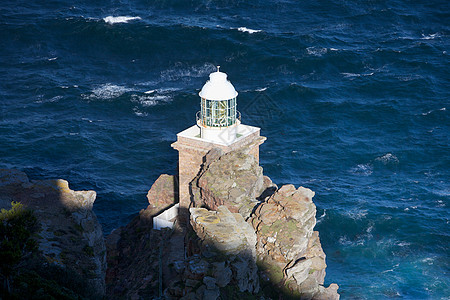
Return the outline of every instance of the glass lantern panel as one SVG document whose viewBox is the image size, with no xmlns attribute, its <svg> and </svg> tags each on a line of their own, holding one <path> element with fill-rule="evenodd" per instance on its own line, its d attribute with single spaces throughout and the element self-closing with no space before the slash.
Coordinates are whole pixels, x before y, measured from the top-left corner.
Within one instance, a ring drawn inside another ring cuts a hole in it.
<svg viewBox="0 0 450 300">
<path fill-rule="evenodd" d="M 236 98 L 225 100 L 218 101 L 201 98 L 201 121 L 203 126 L 218 127 L 227 127 L 235 124 L 236 116 Z"/>
</svg>

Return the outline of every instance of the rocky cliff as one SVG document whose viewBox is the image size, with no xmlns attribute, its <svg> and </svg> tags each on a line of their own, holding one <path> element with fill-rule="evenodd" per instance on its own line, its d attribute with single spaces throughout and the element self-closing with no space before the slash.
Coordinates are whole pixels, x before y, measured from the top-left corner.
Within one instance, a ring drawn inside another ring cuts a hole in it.
<svg viewBox="0 0 450 300">
<path fill-rule="evenodd" d="M 95 298 L 102 297 L 105 293 L 106 251 L 101 227 L 92 209 L 96 196 L 95 191 L 74 191 L 69 188 L 67 180 L 36 180 L 30 181 L 25 173 L 15 170 L 0 169 L 0 208 L 9 209 L 12 202 L 20 202 L 36 216 L 39 229 L 33 238 L 37 243 L 37 253 L 32 257 L 26 257 L 15 267 L 18 278 L 22 275 L 33 276 L 35 282 L 37 277 L 43 286 L 38 287 L 42 289 L 49 288 L 45 293 L 51 293 L 60 288 L 59 292 L 89 298 Z M 54 274 L 61 274 L 73 278 L 72 282 L 67 278 L 58 278 L 66 281 L 58 281 Z M 57 282 L 53 288 L 44 285 Z M 74 283 L 78 280 L 78 286 Z M 25 284 L 31 285 L 30 281 Z"/>
<path fill-rule="evenodd" d="M 285 185 L 279 188 L 263 173 L 255 158 L 244 151 L 235 151 L 225 154 L 214 148 L 207 155 L 198 176 L 190 183 L 192 193 L 189 223 L 182 226 L 176 222 L 173 229 L 152 230 L 152 217 L 178 202 L 177 177 L 163 174 L 154 183 L 147 195 L 149 203 L 127 226 L 116 229 L 107 238 L 106 249 L 101 229 L 91 208 L 97 194 L 93 191 L 72 191 L 65 180 L 30 181 L 24 173 L 12 170 L 0 170 L 0 206 L 7 209 L 12 201 L 18 201 L 34 212 L 39 224 L 39 232 L 35 236 L 38 247 L 38 264 L 42 268 L 35 268 L 46 283 L 58 281 L 57 275 L 47 279 L 44 268 L 52 269 L 51 273 L 63 274 L 71 278 L 72 282 L 62 284 L 55 296 L 98 298 L 104 295 L 109 299 L 148 299 L 162 297 L 169 299 L 338 299 L 337 284 L 324 287 L 326 263 L 318 232 L 314 231 L 316 208 L 313 202 L 314 192 L 307 188 Z M 23 261 L 25 268 L 18 272 L 26 273 L 33 265 L 31 260 Z M 108 269 L 106 270 L 105 250 L 107 254 Z"/>
<path fill-rule="evenodd" d="M 237 250 L 246 252 L 237 256 L 251 258 L 246 264 L 245 270 L 251 272 L 245 275 L 245 280 L 255 288 L 250 289 L 238 284 L 239 291 L 258 292 L 260 284 L 269 293 L 277 293 L 289 297 L 305 299 L 338 299 L 337 285 L 333 284 L 327 288 L 323 286 L 326 266 L 324 253 L 319 240 L 318 232 L 314 232 L 316 208 L 312 200 L 315 192 L 303 187 L 296 188 L 292 185 L 285 185 L 278 189 L 268 177 L 263 177 L 262 168 L 258 166 L 253 156 L 249 155 L 245 151 L 235 151 L 222 155 L 217 155 L 217 150 L 212 150 L 207 156 L 201 172 L 192 182 L 193 198 L 193 206 L 207 208 L 191 208 L 191 226 L 201 241 L 202 253 L 210 247 L 226 256 L 235 256 Z M 252 265 L 258 265 L 258 275 L 251 276 Z M 242 277 L 241 273 L 233 272 L 235 279 Z"/>
<path fill-rule="evenodd" d="M 244 151 L 235 151 L 225 154 L 218 149 L 213 149 L 207 155 L 199 175 L 191 182 L 192 202 L 189 226 L 185 227 L 175 223 L 174 230 L 155 231 L 151 229 L 151 218 L 155 212 L 176 202 L 176 176 L 162 175 L 154 184 L 148 194 L 149 206 L 127 226 L 116 231 L 108 238 L 108 283 L 110 296 L 136 299 L 163 296 L 167 299 L 244 299 L 248 298 L 273 299 L 339 299 L 337 284 L 323 287 L 326 265 L 325 256 L 320 243 L 318 232 L 314 231 L 316 209 L 312 199 L 315 192 L 303 187 L 296 188 L 292 185 L 286 185 L 279 188 L 267 177 L 263 175 L 262 170 L 253 157 Z"/>
</svg>

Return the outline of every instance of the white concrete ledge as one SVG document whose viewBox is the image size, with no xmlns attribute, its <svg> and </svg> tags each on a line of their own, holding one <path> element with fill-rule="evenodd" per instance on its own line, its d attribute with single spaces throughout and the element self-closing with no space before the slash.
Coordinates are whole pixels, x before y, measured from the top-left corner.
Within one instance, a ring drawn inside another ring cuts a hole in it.
<svg viewBox="0 0 450 300">
<path fill-rule="evenodd" d="M 168 228 L 172 229 L 173 227 L 174 221 L 178 215 L 179 207 L 179 203 L 178 203 L 166 210 L 161 213 L 153 218 L 153 229 L 160 230 L 163 228 Z"/>
</svg>

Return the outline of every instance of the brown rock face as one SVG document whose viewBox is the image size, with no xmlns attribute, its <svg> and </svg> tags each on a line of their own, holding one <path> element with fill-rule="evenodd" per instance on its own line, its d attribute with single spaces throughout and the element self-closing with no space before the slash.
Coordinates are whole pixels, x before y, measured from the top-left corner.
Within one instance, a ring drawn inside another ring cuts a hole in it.
<svg viewBox="0 0 450 300">
<path fill-rule="evenodd" d="M 162 174 L 154 183 L 151 188 L 147 193 L 147 197 L 149 205 L 146 209 L 141 210 L 140 214 L 142 218 L 150 221 L 152 217 L 158 214 L 163 211 L 170 206 L 178 202 L 178 181 L 176 176 L 172 175 Z"/>
<path fill-rule="evenodd" d="M 253 156 L 249 155 L 242 151 L 233 151 L 215 159 L 211 159 L 207 155 L 205 164 L 200 174 L 192 181 L 191 186 L 193 197 L 193 207 L 204 207 L 215 210 L 220 206 L 225 205 L 232 213 L 240 213 L 246 219 L 249 217 L 254 207 L 258 202 L 256 198 L 261 195 L 264 189 L 264 182 L 262 170 Z M 212 149 L 211 153 L 216 153 Z"/>
<path fill-rule="evenodd" d="M 284 283 L 284 292 L 293 296 L 308 299 L 338 299 L 337 289 L 331 288 L 325 289 L 322 285 L 324 281 L 326 264 L 325 256 L 320 243 L 318 232 L 313 231 L 316 221 L 315 217 L 316 209 L 312 199 L 315 193 L 306 188 L 301 187 L 297 189 L 292 185 L 285 185 L 275 192 L 266 202 L 259 205 L 252 216 L 251 221 L 257 236 L 257 253 L 260 266 L 267 279 L 276 284 Z"/>
<path fill-rule="evenodd" d="M 226 285 L 229 283 L 236 286 L 240 292 L 258 293 L 259 289 L 259 282 L 256 263 L 256 255 L 255 251 L 256 237 L 255 233 L 251 225 L 245 222 L 242 216 L 238 213 L 231 213 L 226 206 L 221 206 L 215 211 L 211 211 L 204 208 L 190 208 L 191 217 L 190 222 L 194 231 L 200 239 L 201 252 L 205 258 L 204 261 L 209 264 L 209 269 L 213 270 L 219 266 L 223 269 L 219 272 L 214 272 L 212 279 L 218 284 L 215 288 Z M 216 262 L 219 259 L 223 261 L 222 266 Z M 229 274 L 224 281 L 224 276 L 228 273 Z"/>
</svg>

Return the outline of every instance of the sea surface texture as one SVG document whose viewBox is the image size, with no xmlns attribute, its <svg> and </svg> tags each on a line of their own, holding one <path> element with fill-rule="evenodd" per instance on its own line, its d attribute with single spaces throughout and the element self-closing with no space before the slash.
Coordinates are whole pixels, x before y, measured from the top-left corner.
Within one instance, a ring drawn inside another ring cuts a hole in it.
<svg viewBox="0 0 450 300">
<path fill-rule="evenodd" d="M 337 282 L 343 299 L 450 299 L 449 261 L 450 129 L 450 74 L 449 69 L 450 1 L 359 1 L 355 0 L 277 1 L 202 0 L 198 1 L 155 0 L 69 1 L 3 0 L 0 5 L 0 167 L 21 169 L 34 178 L 66 178 L 74 190 L 93 189 L 99 194 L 94 207 L 106 234 L 126 223 L 147 205 L 146 193 L 160 173 L 176 174 L 178 153 L 170 147 L 177 133 L 194 124 L 200 101 L 198 92 L 219 64 L 239 92 L 238 103 L 243 123 L 258 126 L 267 140 L 260 149 L 263 172 L 279 185 L 290 183 L 316 190 L 317 226 L 328 262 L 326 284 Z"/>
</svg>

